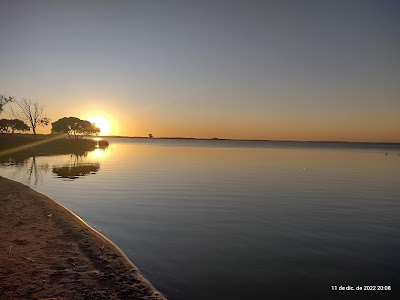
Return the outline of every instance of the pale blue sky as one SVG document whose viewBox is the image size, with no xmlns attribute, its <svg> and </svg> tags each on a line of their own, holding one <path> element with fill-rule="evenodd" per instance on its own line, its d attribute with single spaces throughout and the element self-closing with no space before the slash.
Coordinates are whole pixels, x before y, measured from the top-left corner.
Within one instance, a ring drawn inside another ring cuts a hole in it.
<svg viewBox="0 0 400 300">
<path fill-rule="evenodd" d="M 0 1 L 0 93 L 35 99 L 46 105 L 46 111 L 54 121 L 63 116 L 88 117 L 100 113 L 111 120 L 114 134 L 127 135 L 181 136 L 278 139 L 400 141 L 400 3 L 396 1 Z"/>
</svg>

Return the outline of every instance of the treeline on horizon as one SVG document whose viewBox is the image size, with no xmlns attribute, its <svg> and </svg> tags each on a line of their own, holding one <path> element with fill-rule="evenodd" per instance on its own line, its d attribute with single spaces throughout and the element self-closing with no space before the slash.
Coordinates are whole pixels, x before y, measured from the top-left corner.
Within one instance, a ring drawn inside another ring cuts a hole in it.
<svg viewBox="0 0 400 300">
<path fill-rule="evenodd" d="M 18 100 L 13 97 L 0 94 L 0 115 L 4 112 L 5 106 L 9 107 L 14 118 L 10 119 L 4 118 L 0 119 L 0 161 L 12 161 L 16 159 L 26 158 L 31 156 L 63 154 L 70 154 L 85 155 L 88 151 L 92 151 L 98 147 L 103 148 L 109 145 L 108 141 L 103 140 L 97 141 L 90 139 L 83 139 L 84 136 L 96 135 L 100 133 L 100 129 L 95 125 L 86 120 L 82 120 L 76 117 L 64 117 L 52 123 L 51 136 L 37 134 L 36 129 L 39 126 L 49 126 L 50 120 L 44 112 L 44 106 L 40 105 L 38 101 L 34 101 L 27 99 Z M 15 134 L 29 132 L 31 129 L 33 134 Z"/>
<path fill-rule="evenodd" d="M 2 114 L 6 105 L 11 106 L 15 104 L 17 111 L 10 107 L 14 119 L 0 119 L 0 133 L 5 134 L 12 134 L 19 132 L 23 133 L 32 130 L 34 136 L 36 136 L 36 128 L 39 126 L 48 126 L 51 121 L 44 113 L 44 106 L 40 105 L 38 101 L 33 101 L 29 99 L 25 98 L 21 100 L 17 100 L 15 97 L 9 96 L 8 97 L 3 94 L 0 94 L 0 114 Z M 76 117 L 64 117 L 52 123 L 51 134 L 64 134 L 71 138 L 78 139 L 82 139 L 83 136 L 94 135 L 98 135 L 101 129 L 94 124 L 86 120 L 82 120 Z"/>
<path fill-rule="evenodd" d="M 0 116 L 3 112 L 5 106 L 9 106 L 16 105 L 18 110 L 16 111 L 11 107 L 11 113 L 15 119 L 0 119 L 0 132 L 2 135 L 6 134 L 13 135 L 18 132 L 23 133 L 28 132 L 32 130 L 34 136 L 37 136 L 36 129 L 39 126 L 48 126 L 51 121 L 44 113 L 44 106 L 39 104 L 38 100 L 34 101 L 26 98 L 18 100 L 14 97 L 0 94 Z M 81 139 L 85 136 L 96 135 L 100 134 L 100 129 L 94 124 L 86 120 L 82 120 L 76 117 L 64 117 L 52 123 L 51 134 L 64 134 L 70 138 Z M 219 138 L 215 137 L 211 138 L 181 137 L 157 137 L 157 139 L 176 139 L 199 140 L 239 141 L 281 142 L 286 143 L 290 142 L 316 144 L 316 143 L 333 144 L 354 144 L 399 145 L 400 142 L 366 142 L 342 141 L 338 140 L 326 141 L 309 141 L 287 140 L 250 139 L 239 139 Z M 150 133 L 148 137 L 116 136 L 108 136 L 111 137 L 134 138 L 156 138 Z"/>
</svg>

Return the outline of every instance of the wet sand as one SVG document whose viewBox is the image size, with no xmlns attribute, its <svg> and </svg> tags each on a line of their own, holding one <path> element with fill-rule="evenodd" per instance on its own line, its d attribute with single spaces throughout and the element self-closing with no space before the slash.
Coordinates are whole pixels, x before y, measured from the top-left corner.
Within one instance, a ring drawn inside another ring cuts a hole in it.
<svg viewBox="0 0 400 300">
<path fill-rule="evenodd" d="M 68 210 L 49 198 L 20 183 L 0 177 L 0 299 L 166 299 L 150 285 L 139 273 L 137 269 L 113 243 L 90 227 Z"/>
</svg>

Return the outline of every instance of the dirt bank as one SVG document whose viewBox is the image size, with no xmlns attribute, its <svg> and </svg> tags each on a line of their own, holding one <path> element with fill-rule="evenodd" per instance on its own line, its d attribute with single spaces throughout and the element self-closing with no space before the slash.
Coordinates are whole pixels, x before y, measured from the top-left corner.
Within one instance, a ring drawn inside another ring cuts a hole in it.
<svg viewBox="0 0 400 300">
<path fill-rule="evenodd" d="M 0 177 L 0 299 L 47 299 L 51 298 L 60 299 L 164 299 L 162 295 L 157 291 L 140 275 L 138 271 L 112 243 L 92 229 L 69 211 L 51 199 L 39 193 L 20 183 Z"/>
</svg>

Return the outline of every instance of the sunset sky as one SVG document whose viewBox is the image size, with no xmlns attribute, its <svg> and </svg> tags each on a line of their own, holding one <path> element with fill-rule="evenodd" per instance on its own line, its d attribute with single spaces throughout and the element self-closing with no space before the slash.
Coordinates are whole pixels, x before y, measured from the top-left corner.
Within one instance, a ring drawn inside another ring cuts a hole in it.
<svg viewBox="0 0 400 300">
<path fill-rule="evenodd" d="M 144 136 L 151 132 L 155 137 L 168 136 L 238 138 L 251 139 L 375 141 L 400 141 L 400 1 L 217 1 L 8 1 L 0 0 L 0 93 L 14 96 L 20 99 L 26 97 L 44 104 L 48 116 L 54 121 L 66 115 L 88 119 L 99 115 L 110 121 L 110 135 Z M 38 132 L 49 133 L 50 126 Z M 10 117 L 4 112 L 0 118 Z"/>
</svg>

